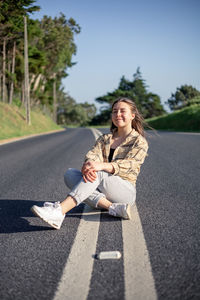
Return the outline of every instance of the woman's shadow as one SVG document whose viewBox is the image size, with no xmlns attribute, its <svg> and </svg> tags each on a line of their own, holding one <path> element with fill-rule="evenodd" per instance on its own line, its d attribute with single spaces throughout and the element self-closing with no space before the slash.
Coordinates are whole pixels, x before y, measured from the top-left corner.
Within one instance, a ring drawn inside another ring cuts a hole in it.
<svg viewBox="0 0 200 300">
<path fill-rule="evenodd" d="M 44 226 L 31 225 L 28 219 L 29 218 L 34 217 L 34 216 L 30 210 L 31 206 L 36 205 L 41 205 L 44 203 L 38 201 L 14 199 L 15 200 L 7 199 L 0 199 L 0 233 L 10 233 L 25 232 L 47 230 L 52 230 L 50 227 Z"/>
<path fill-rule="evenodd" d="M 45 225 L 38 225 L 39 218 L 35 217 L 35 215 L 31 212 L 30 208 L 34 205 L 43 206 L 44 201 L 23 200 L 19 199 L 0 199 L 0 233 L 8 233 L 29 232 L 34 231 L 55 230 L 47 224 L 46 226 L 44 222 L 40 223 Z M 83 214 L 85 204 L 83 203 L 78 206 L 72 209 L 67 216 L 69 218 L 76 218 L 81 219 L 82 217 L 88 221 L 100 221 L 96 219 L 96 215 L 97 211 L 90 209 L 89 216 Z M 101 221 L 108 222 L 119 221 L 114 218 L 109 218 L 107 211 L 101 209 Z"/>
</svg>

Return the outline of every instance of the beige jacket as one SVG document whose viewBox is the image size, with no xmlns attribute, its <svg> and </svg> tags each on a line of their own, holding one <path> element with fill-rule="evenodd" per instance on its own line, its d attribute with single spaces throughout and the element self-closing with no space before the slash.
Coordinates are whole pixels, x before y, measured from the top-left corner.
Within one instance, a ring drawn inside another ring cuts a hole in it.
<svg viewBox="0 0 200 300">
<path fill-rule="evenodd" d="M 117 175 L 124 179 L 129 181 L 135 185 L 137 177 L 140 171 L 140 168 L 145 159 L 147 155 L 148 148 L 148 144 L 145 138 L 138 133 L 134 128 L 132 131 L 124 141 L 123 143 L 116 148 L 111 162 L 114 168 L 114 174 L 112 175 Z M 87 153 L 85 157 L 85 161 L 108 162 L 108 156 L 109 156 L 112 133 L 108 134 L 104 134 L 98 138 L 95 144 L 91 150 Z"/>
</svg>

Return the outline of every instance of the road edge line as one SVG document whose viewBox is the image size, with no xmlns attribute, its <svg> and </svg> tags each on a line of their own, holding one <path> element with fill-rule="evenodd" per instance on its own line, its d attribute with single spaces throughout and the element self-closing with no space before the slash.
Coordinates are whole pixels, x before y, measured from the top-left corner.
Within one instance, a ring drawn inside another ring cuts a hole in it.
<svg viewBox="0 0 200 300">
<path fill-rule="evenodd" d="M 54 133 L 61 132 L 66 130 L 66 128 L 61 128 L 61 129 L 49 131 L 47 132 L 43 132 L 41 133 L 28 135 L 20 137 L 15 137 L 13 138 L 0 140 L 0 146 L 3 145 L 8 144 L 19 141 L 27 139 L 34 137 L 45 135 L 53 134 Z"/>
</svg>

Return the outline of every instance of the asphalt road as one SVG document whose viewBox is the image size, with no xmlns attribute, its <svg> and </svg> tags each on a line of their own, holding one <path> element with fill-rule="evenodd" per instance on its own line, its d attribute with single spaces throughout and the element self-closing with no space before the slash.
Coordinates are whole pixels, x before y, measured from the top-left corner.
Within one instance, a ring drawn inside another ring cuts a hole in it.
<svg viewBox="0 0 200 300">
<path fill-rule="evenodd" d="M 53 230 L 31 214 L 30 207 L 34 204 L 41 204 L 46 201 L 63 201 L 68 191 L 63 180 L 63 175 L 67 168 L 71 167 L 80 168 L 85 154 L 94 143 L 95 139 L 91 129 L 68 129 L 63 132 L 37 137 L 0 146 L 0 295 L 0 299 L 31 299 L 54 299 L 60 281 L 80 225 L 84 205 L 77 206 L 66 218 L 60 231 Z M 157 135 L 148 132 L 149 154 L 141 170 L 137 183 L 137 208 L 145 243 L 146 251 L 151 269 L 156 296 L 148 295 L 144 298 L 139 295 L 133 299 L 200 299 L 200 167 L 200 134 L 187 134 L 161 132 Z M 124 221 L 111 217 L 107 213 L 101 212 L 96 247 L 96 253 L 105 250 L 119 250 L 123 257 L 119 260 L 104 261 L 94 260 L 87 299 L 114 299 L 119 300 L 127 299 L 125 284 L 126 280 L 123 255 L 125 248 L 122 226 Z M 79 276 L 74 284 L 78 290 L 81 285 Z M 135 253 L 129 253 L 130 259 L 135 257 Z M 74 299 L 73 295 L 68 295 L 68 298 Z"/>
</svg>

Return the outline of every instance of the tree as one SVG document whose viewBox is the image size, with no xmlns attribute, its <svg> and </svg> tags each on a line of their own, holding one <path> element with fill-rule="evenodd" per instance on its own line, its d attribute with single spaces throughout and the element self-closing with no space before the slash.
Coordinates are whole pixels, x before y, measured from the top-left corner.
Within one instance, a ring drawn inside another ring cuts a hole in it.
<svg viewBox="0 0 200 300">
<path fill-rule="evenodd" d="M 26 120 L 28 125 L 31 125 L 30 105 L 30 98 L 29 81 L 29 74 L 28 57 L 28 46 L 27 29 L 27 19 L 25 15 L 24 17 L 24 76 L 25 74 L 24 83 L 24 91 L 26 107 Z"/>
<path fill-rule="evenodd" d="M 2 95 L 5 102 L 9 100 L 9 104 L 13 101 L 19 105 L 25 103 L 24 58 L 24 15 L 27 19 L 28 41 L 28 54 L 29 80 L 26 84 L 26 90 L 28 85 L 30 92 L 31 106 L 42 106 L 57 122 L 57 114 L 59 117 L 59 122 L 66 123 L 67 118 L 73 122 L 73 112 L 75 121 L 81 124 L 86 124 L 94 117 L 96 110 L 95 106 L 87 103 L 78 104 L 63 91 L 62 83 L 62 79 L 68 76 L 68 68 L 71 68 L 75 63 L 71 60 L 76 53 L 76 46 L 74 40 L 74 35 L 80 33 L 81 28 L 72 17 L 68 19 L 62 13 L 57 17 L 53 18 L 45 16 L 40 20 L 32 20 L 29 15 L 40 8 L 33 5 L 36 0 L 0 0 L 0 54 L 0 85 L 0 100 Z"/>
<path fill-rule="evenodd" d="M 105 108 L 101 110 L 100 114 L 94 116 L 92 120 L 90 121 L 90 125 L 105 125 L 109 123 L 110 122 L 111 114 L 111 109 L 109 108 Z"/>
<path fill-rule="evenodd" d="M 110 92 L 103 96 L 97 98 L 96 101 L 102 104 L 106 104 L 106 107 L 101 111 L 100 115 L 95 117 L 94 122 L 97 122 L 97 120 L 104 122 L 104 124 L 108 122 L 110 118 L 111 108 L 113 102 L 119 97 L 126 97 L 134 101 L 136 105 L 142 114 L 144 118 L 147 118 L 160 115 L 164 113 L 165 111 L 160 101 L 160 97 L 154 93 L 148 92 L 147 87 L 140 71 L 140 68 L 137 68 L 136 72 L 133 76 L 133 80 L 131 82 L 123 76 L 120 80 L 118 88 L 111 92 Z"/>
<path fill-rule="evenodd" d="M 180 109 L 187 106 L 194 104 L 194 103 L 193 99 L 200 96 L 200 91 L 197 90 L 197 89 L 190 85 L 183 85 L 179 88 L 177 88 L 175 93 L 174 94 L 172 93 L 170 98 L 167 100 L 166 104 L 168 104 L 171 110 L 175 110 Z"/>
<path fill-rule="evenodd" d="M 7 97 L 5 96 L 8 94 L 10 103 L 12 102 L 13 86 L 15 66 L 16 42 L 20 35 L 23 31 L 23 17 L 34 11 L 39 10 L 39 6 L 35 6 L 31 5 L 36 1 L 34 0 L 0 0 L 0 37 L 3 42 L 3 50 L 3 56 L 2 79 L 2 99 L 5 103 Z M 6 54 L 8 54 L 8 59 L 6 58 Z M 6 74 L 9 75 L 6 80 Z"/>
<path fill-rule="evenodd" d="M 85 126 L 89 124 L 90 122 L 94 117 L 96 112 L 96 108 L 94 104 L 90 104 L 86 102 L 84 103 L 76 103 L 76 101 L 71 97 L 68 94 L 64 93 L 65 96 L 60 98 L 60 94 L 59 96 L 60 102 L 59 101 L 58 118 L 58 124 L 67 125 L 76 125 Z"/>
<path fill-rule="evenodd" d="M 41 29 L 43 32 L 43 48 L 46 52 L 46 58 L 47 62 L 44 71 L 47 81 L 51 79 L 53 91 L 53 103 L 54 119 L 56 122 L 57 108 L 56 94 L 57 92 L 57 86 L 59 86 L 62 78 L 67 76 L 66 69 L 73 66 L 72 59 L 72 55 L 76 54 L 76 46 L 74 42 L 74 33 L 80 33 L 80 26 L 71 17 L 68 21 L 64 14 L 60 14 L 59 18 L 55 17 L 53 20 L 51 17 L 44 16 L 41 22 Z"/>
</svg>

